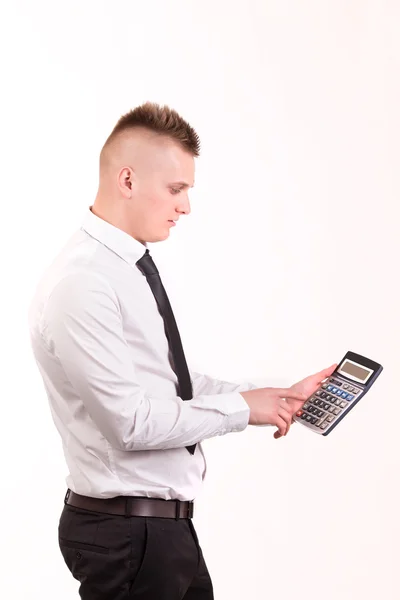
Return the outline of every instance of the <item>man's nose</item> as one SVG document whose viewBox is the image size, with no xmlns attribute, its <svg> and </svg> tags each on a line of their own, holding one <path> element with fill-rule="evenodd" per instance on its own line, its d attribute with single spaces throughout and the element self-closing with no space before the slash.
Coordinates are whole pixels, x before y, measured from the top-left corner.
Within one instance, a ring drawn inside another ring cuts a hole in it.
<svg viewBox="0 0 400 600">
<path fill-rule="evenodd" d="M 188 197 L 186 197 L 183 201 L 183 199 L 178 208 L 178 212 L 188 215 L 190 214 L 191 210 L 190 202 Z"/>
</svg>

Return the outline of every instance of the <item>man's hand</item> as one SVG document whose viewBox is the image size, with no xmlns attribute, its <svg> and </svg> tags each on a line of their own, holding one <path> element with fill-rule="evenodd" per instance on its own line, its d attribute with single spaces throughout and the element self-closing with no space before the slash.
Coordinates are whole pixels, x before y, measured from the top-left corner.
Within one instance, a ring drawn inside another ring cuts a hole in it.
<svg viewBox="0 0 400 600">
<path fill-rule="evenodd" d="M 338 365 L 335 363 L 329 367 L 296 383 L 289 388 L 293 391 L 301 394 L 305 394 L 307 399 L 311 397 L 320 386 L 324 380 L 330 376 Z M 286 402 L 289 410 L 292 417 L 303 405 L 305 401 L 296 400 L 294 397 L 287 397 Z M 274 434 L 275 439 L 282 437 L 282 433 L 278 430 Z"/>
<path fill-rule="evenodd" d="M 288 403 L 289 399 L 297 405 L 302 406 L 307 398 L 304 392 L 299 392 L 290 388 L 268 388 L 255 389 L 244 392 L 240 392 L 250 408 L 249 425 L 275 425 L 278 429 L 281 435 L 286 435 L 292 421 L 292 413 Z"/>
</svg>

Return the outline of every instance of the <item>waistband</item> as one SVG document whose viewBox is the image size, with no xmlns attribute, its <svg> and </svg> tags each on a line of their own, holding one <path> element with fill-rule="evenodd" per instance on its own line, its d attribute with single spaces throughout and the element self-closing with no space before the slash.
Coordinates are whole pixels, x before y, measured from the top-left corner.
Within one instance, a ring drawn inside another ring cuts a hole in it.
<svg viewBox="0 0 400 600">
<path fill-rule="evenodd" d="M 97 498 L 81 495 L 74 492 L 68 488 L 64 500 L 64 504 L 83 509 L 98 512 L 115 515 L 119 515 L 127 517 L 132 516 L 159 517 L 177 519 L 175 520 L 192 518 L 194 513 L 194 501 L 166 500 L 157 498 L 153 498 L 133 496 L 118 496 L 111 498 Z"/>
</svg>

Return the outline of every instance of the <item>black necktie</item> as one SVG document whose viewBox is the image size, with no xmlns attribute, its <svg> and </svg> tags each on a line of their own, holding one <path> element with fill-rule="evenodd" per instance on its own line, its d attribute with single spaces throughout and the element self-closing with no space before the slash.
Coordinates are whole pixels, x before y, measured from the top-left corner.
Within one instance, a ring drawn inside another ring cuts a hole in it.
<svg viewBox="0 0 400 600">
<path fill-rule="evenodd" d="M 166 292 L 161 280 L 158 270 L 147 248 L 145 253 L 142 257 L 136 264 L 140 271 L 144 274 L 156 300 L 159 310 L 164 322 L 164 326 L 173 360 L 173 367 L 178 379 L 178 395 L 184 400 L 189 400 L 193 398 L 192 388 L 192 384 L 184 353 L 180 336 L 171 306 Z M 195 453 L 196 444 L 186 447 L 191 454 Z"/>
</svg>

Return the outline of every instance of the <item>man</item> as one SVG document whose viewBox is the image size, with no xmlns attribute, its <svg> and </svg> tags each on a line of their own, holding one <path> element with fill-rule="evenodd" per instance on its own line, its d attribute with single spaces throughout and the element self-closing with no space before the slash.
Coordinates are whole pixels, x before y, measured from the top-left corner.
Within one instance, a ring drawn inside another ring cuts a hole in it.
<svg viewBox="0 0 400 600">
<path fill-rule="evenodd" d="M 59 524 L 59 545 L 67 567 L 80 583 L 79 594 L 85 600 L 121 600 L 129 598 L 148 600 L 212 600 L 212 584 L 192 521 L 193 502 L 205 476 L 206 466 L 201 441 L 211 437 L 244 430 L 247 425 L 275 425 L 275 437 L 286 436 L 295 413 L 337 365 L 311 376 L 288 389 L 258 388 L 250 383 L 234 384 L 188 370 L 175 318 L 159 274 L 146 245 L 168 239 L 173 222 L 190 213 L 188 191 L 194 184 L 194 158 L 199 156 L 199 139 L 194 129 L 173 110 L 148 102 L 121 117 L 104 145 L 100 155 L 100 178 L 97 196 L 87 212 L 82 227 L 75 232 L 40 281 L 29 312 L 32 349 L 46 389 L 54 422 L 59 432 L 69 470 L 68 487 Z"/>
</svg>

